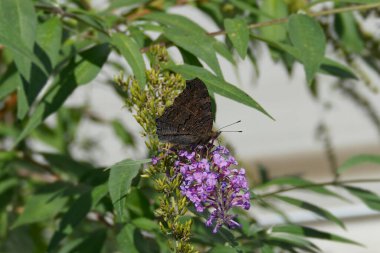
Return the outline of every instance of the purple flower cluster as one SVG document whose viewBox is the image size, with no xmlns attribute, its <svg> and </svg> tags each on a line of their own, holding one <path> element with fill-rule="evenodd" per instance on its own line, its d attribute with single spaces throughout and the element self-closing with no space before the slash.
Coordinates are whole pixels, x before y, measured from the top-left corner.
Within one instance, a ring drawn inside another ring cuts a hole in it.
<svg viewBox="0 0 380 253">
<path fill-rule="evenodd" d="M 177 151 L 178 159 L 174 164 L 183 177 L 183 181 L 180 187 L 183 194 L 194 204 L 197 211 L 202 213 L 206 208 L 212 213 L 206 222 L 207 227 L 216 224 L 212 232 L 216 233 L 220 227 L 224 224 L 231 228 L 240 226 L 237 222 L 233 220 L 234 216 L 227 213 L 233 207 L 241 207 L 247 210 L 250 208 L 250 198 L 249 191 L 244 169 L 234 169 L 230 167 L 238 165 L 234 157 L 230 155 L 228 149 L 222 146 L 218 146 L 207 149 L 204 147 L 199 147 L 194 151 L 191 152 L 183 150 Z"/>
</svg>

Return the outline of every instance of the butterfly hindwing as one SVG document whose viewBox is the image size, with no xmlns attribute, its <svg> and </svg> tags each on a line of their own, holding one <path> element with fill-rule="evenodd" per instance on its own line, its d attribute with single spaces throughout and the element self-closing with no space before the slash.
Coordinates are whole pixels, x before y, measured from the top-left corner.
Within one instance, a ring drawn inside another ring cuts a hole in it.
<svg viewBox="0 0 380 253">
<path fill-rule="evenodd" d="M 213 125 L 211 110 L 211 100 L 205 85 L 200 79 L 195 79 L 186 81 L 186 87 L 182 93 L 174 100 L 173 105 L 167 108 L 164 112 L 162 116 L 156 119 L 157 129 L 157 133 L 160 141 L 183 145 L 193 145 L 204 144 L 210 140 L 212 133 L 212 123 Z"/>
</svg>

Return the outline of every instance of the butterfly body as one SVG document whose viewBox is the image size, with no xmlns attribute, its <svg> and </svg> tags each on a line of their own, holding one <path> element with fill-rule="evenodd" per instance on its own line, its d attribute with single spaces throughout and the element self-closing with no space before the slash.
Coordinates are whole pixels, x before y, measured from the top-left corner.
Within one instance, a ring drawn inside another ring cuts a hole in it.
<svg viewBox="0 0 380 253">
<path fill-rule="evenodd" d="M 211 99 L 205 85 L 201 80 L 196 78 L 196 79 L 186 81 L 186 87 L 182 93 L 174 100 L 173 104 L 164 111 L 163 115 L 156 119 L 157 130 L 156 132 L 160 141 L 170 143 L 181 146 L 194 146 L 207 144 L 211 140 L 216 138 L 221 133 L 212 131 L 213 121 L 211 110 Z"/>
</svg>

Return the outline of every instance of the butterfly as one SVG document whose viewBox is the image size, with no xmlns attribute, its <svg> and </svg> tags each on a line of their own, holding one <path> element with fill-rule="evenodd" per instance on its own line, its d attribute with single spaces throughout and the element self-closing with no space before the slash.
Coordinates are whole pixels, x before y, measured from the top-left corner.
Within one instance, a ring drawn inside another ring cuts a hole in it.
<svg viewBox="0 0 380 253">
<path fill-rule="evenodd" d="M 214 140 L 219 136 L 220 132 L 216 132 L 212 130 L 213 125 L 213 121 L 211 109 L 211 99 L 206 86 L 200 79 L 196 78 L 191 80 L 186 80 L 186 87 L 180 95 L 176 97 L 172 105 L 165 110 L 162 116 L 156 118 L 156 132 L 160 141 L 174 144 L 179 146 L 192 147 L 207 144 L 210 140 Z"/>
</svg>

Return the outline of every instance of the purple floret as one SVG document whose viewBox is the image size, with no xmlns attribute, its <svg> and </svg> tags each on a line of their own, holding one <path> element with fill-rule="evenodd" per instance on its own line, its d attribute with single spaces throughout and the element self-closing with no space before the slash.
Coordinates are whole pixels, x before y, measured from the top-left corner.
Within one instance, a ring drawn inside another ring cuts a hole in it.
<svg viewBox="0 0 380 253">
<path fill-rule="evenodd" d="M 177 151 L 178 159 L 174 164 L 183 177 L 183 181 L 180 187 L 181 193 L 189 199 L 194 205 L 198 212 L 202 212 L 207 208 L 211 213 L 206 223 L 207 226 L 214 226 L 213 232 L 216 233 L 221 226 L 225 225 L 230 228 L 239 227 L 239 225 L 228 212 L 233 207 L 240 207 L 248 210 L 250 207 L 250 195 L 244 169 L 230 168 L 238 164 L 234 157 L 230 155 L 229 150 L 223 146 L 217 146 L 208 151 L 208 157 L 202 157 L 201 152 L 197 153 L 193 151 L 189 152 L 184 150 Z"/>
</svg>

